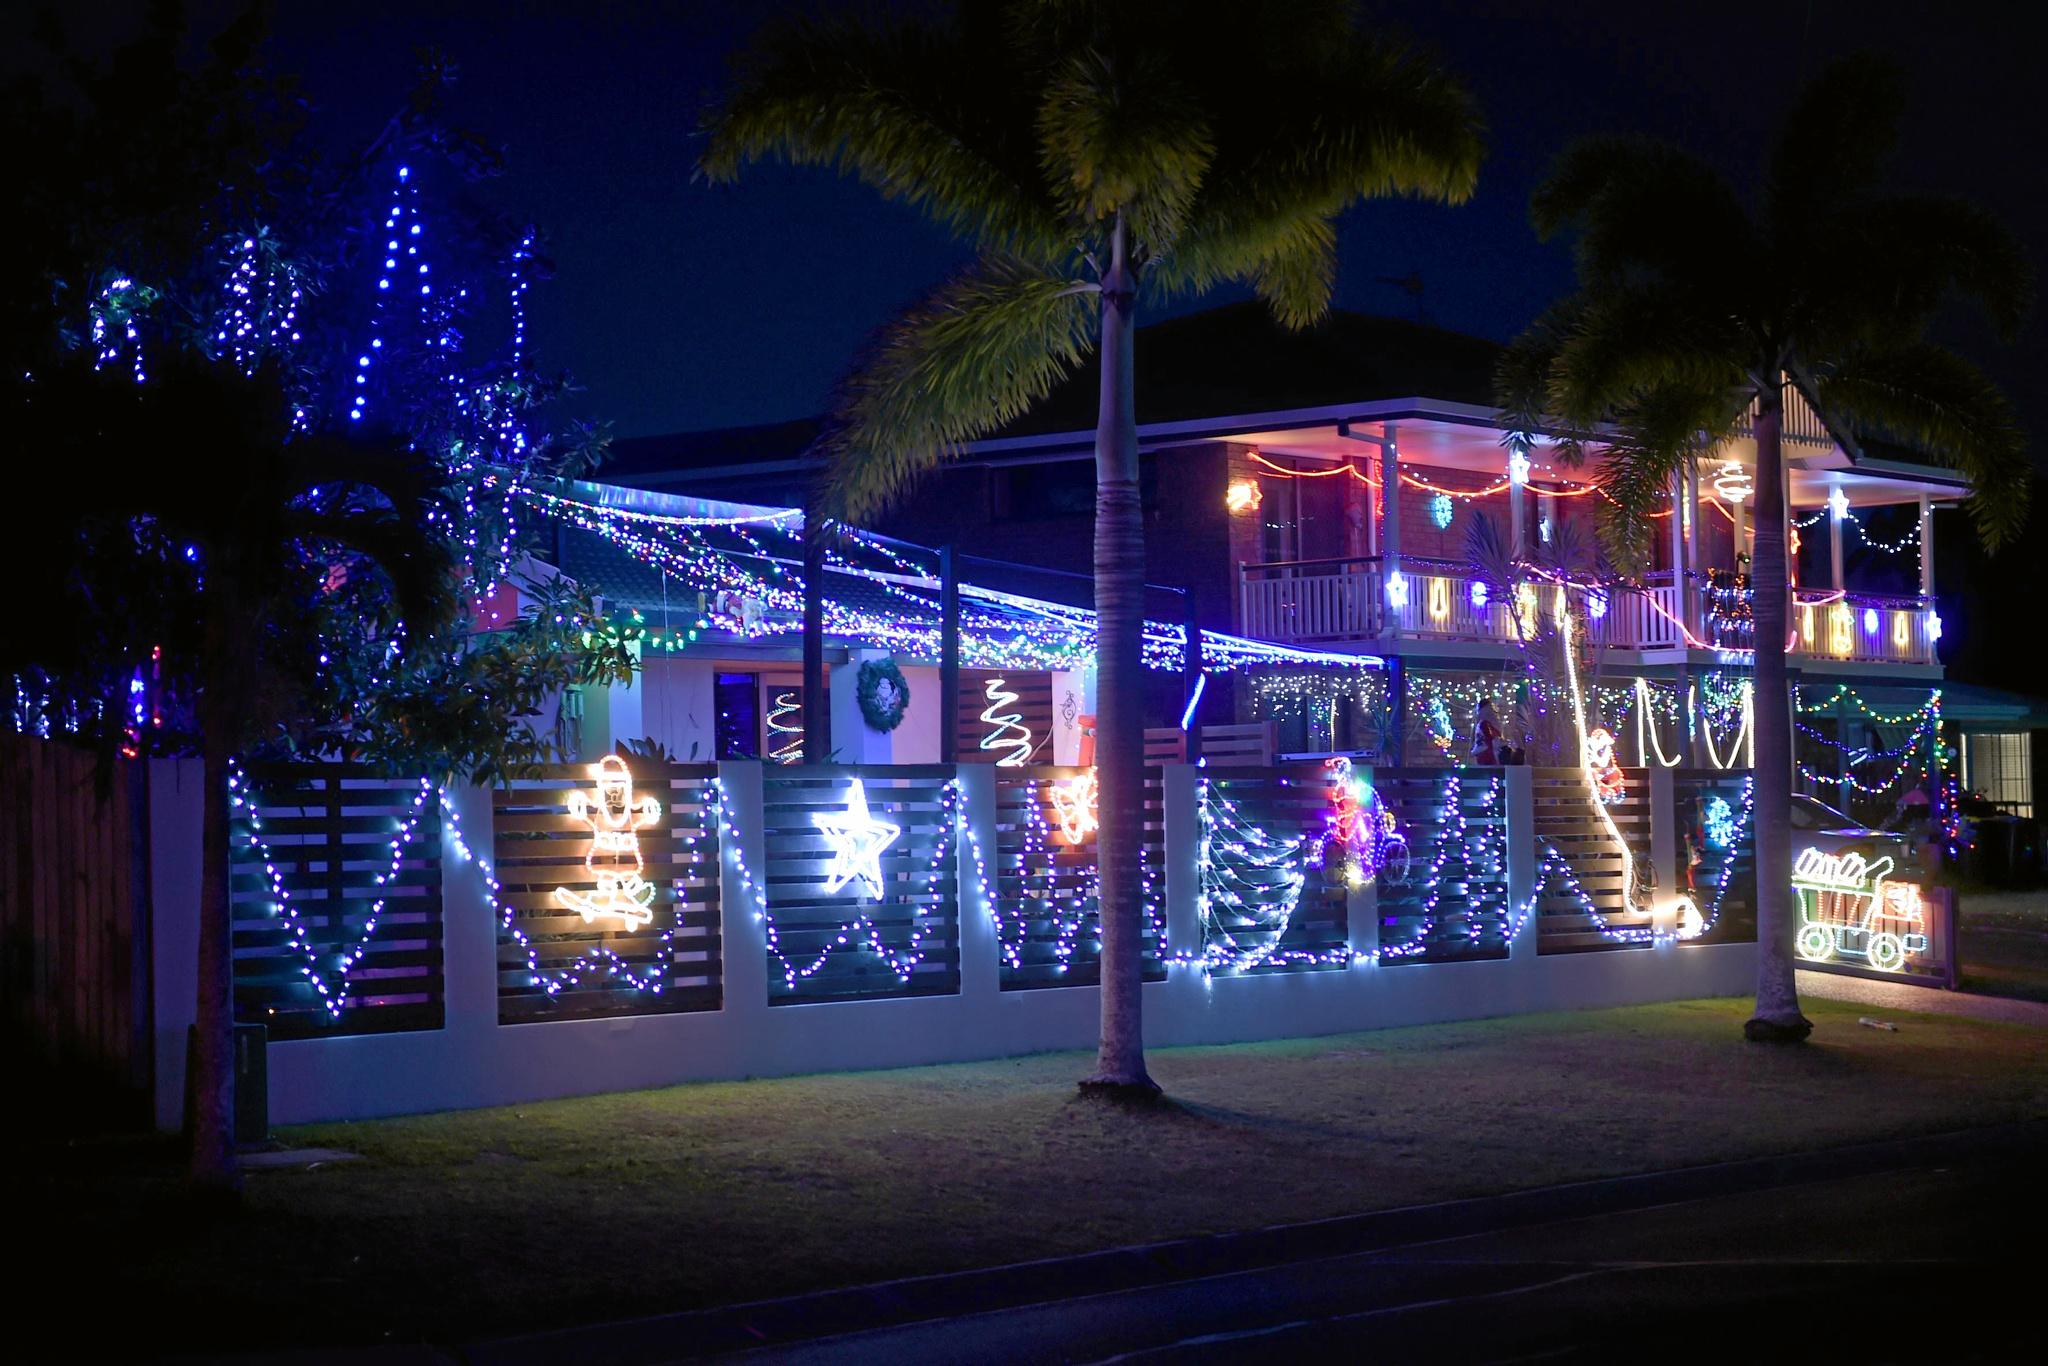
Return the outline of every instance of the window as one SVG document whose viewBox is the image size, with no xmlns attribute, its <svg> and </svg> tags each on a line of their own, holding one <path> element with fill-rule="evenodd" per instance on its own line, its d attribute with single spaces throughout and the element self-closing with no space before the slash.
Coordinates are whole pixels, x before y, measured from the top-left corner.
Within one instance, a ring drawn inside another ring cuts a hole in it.
<svg viewBox="0 0 2048 1366">
<path fill-rule="evenodd" d="M 1965 793 L 1979 795 L 2002 810 L 2024 817 L 2033 817 L 2031 735 L 2025 732 L 1964 734 L 1961 747 L 1962 785 Z"/>
</svg>

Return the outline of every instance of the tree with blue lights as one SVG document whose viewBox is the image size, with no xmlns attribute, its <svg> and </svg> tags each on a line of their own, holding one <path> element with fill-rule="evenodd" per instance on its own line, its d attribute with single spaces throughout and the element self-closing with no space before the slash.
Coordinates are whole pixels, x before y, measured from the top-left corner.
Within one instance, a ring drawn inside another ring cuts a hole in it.
<svg viewBox="0 0 2048 1366">
<path fill-rule="evenodd" d="M 555 687 L 631 677 L 629 640 L 599 623 L 589 592 L 568 585 L 542 589 L 543 609 L 506 632 L 479 640 L 461 606 L 493 588 L 520 552 L 512 511 L 519 482 L 578 469 L 602 452 L 601 429 L 546 430 L 541 411 L 564 385 L 535 371 L 526 348 L 525 296 L 545 266 L 536 232 L 486 213 L 468 193 L 496 156 L 441 116 L 450 69 L 430 63 L 414 99 L 359 156 L 332 159 L 311 141 L 306 105 L 262 63 L 262 26 L 249 16 L 227 25 L 191 65 L 176 11 L 158 8 L 142 37 L 98 65 L 62 57 L 55 87 L 23 82 L 6 92 L 23 168 L 16 249 L 0 272 L 10 319 L 5 396 L 22 459 L 10 474 L 19 514 L 3 553 L 11 584 L 39 613 L 34 629 L 5 632 L 0 671 L 14 681 L 16 726 L 116 754 L 199 753 L 207 769 L 192 1177 L 205 1189 L 233 1189 L 231 1044 L 233 1016 L 225 773 L 236 758 L 291 754 L 369 758 L 437 776 L 500 773 L 548 757 L 547 742 L 521 723 Z"/>
</svg>

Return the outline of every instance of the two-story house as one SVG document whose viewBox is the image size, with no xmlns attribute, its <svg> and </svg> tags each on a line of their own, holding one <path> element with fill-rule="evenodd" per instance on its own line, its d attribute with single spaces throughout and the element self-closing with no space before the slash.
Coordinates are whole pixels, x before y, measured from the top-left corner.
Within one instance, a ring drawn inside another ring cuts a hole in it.
<svg viewBox="0 0 2048 1366">
<path fill-rule="evenodd" d="M 1414 323 L 1340 313 L 1303 334 L 1276 328 L 1257 305 L 1237 305 L 1145 327 L 1138 338 L 1138 412 L 1150 582 L 1186 590 L 1202 628 L 1321 651 L 1378 655 L 1391 667 L 1373 673 L 1280 665 L 1246 670 L 1198 699 L 1205 722 L 1272 721 L 1277 753 L 1355 752 L 1411 763 L 1470 758 L 1477 726 L 1497 722 L 1511 747 L 1564 704 L 1556 660 L 1527 636 L 1545 574 L 1609 585 L 1588 595 L 1581 684 L 1591 722 L 1612 732 L 1621 761 L 1745 766 L 1754 446 L 1731 440 L 1669 490 L 1647 572 L 1623 580 L 1599 558 L 1595 524 L 1603 497 L 1597 463 L 1566 469 L 1541 443 L 1525 462 L 1510 455 L 1491 397 L 1494 344 Z M 1788 532 L 1799 548 L 1790 603 L 1805 781 L 1838 805 L 1888 803 L 1917 780 L 1941 674 L 1932 546 L 1940 516 L 1969 493 L 1957 474 L 1838 439 L 1789 391 L 1786 430 Z M 1090 554 L 1094 376 L 1081 372 L 1024 421 L 929 475 L 878 528 L 911 542 L 955 546 L 978 579 L 1084 603 Z M 643 489 L 797 506 L 816 470 L 806 453 L 815 425 L 795 424 L 622 442 L 604 478 Z M 1185 702 L 1170 675 L 1159 677 L 1155 711 L 1165 720 Z M 1534 579 L 1512 589 L 1508 560 L 1533 569 Z M 1872 755 L 1900 759 L 1873 777 Z"/>
</svg>

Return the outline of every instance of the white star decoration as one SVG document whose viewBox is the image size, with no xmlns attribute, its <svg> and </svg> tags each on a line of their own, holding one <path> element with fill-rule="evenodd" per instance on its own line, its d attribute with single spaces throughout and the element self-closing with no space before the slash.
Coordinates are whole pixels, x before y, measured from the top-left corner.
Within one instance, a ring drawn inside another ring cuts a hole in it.
<svg viewBox="0 0 2048 1366">
<path fill-rule="evenodd" d="M 901 827 L 874 819 L 870 814 L 862 780 L 851 780 L 846 813 L 815 814 L 812 819 L 819 832 L 832 845 L 833 859 L 826 872 L 825 894 L 834 894 L 856 878 L 865 885 L 868 898 L 879 899 L 883 893 L 883 881 L 879 863 L 881 853 L 898 839 Z"/>
</svg>

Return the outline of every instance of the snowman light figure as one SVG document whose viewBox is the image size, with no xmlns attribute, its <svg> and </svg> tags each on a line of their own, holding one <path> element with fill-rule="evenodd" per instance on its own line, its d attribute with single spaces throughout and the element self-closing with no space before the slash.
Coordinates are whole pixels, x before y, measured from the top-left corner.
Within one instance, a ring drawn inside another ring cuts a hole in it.
<svg viewBox="0 0 2048 1366">
<path fill-rule="evenodd" d="M 651 924 L 655 885 L 644 880 L 644 863 L 639 847 L 638 832 L 654 825 L 663 812 L 655 798 L 634 796 L 632 777 L 622 758 L 608 754 L 594 768 L 594 795 L 578 790 L 569 792 L 567 802 L 569 818 L 589 824 L 593 839 L 583 865 L 595 889 L 589 892 L 559 886 L 554 892 L 556 902 L 579 913 L 587 924 L 603 915 L 618 915 L 628 928 Z"/>
</svg>

